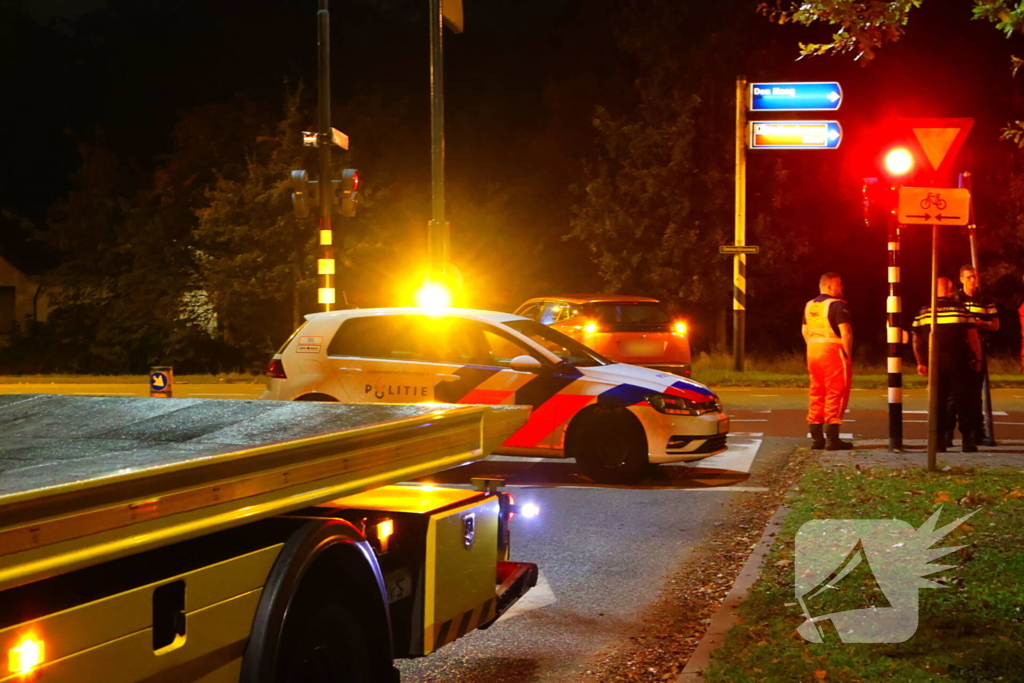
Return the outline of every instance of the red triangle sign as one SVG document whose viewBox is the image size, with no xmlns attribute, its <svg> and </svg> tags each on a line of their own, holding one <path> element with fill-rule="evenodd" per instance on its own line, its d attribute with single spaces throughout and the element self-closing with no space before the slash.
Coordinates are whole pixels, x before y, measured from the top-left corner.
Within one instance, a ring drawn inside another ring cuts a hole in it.
<svg viewBox="0 0 1024 683">
<path fill-rule="evenodd" d="M 938 177 L 946 177 L 975 121 L 969 118 L 924 118 L 922 119 L 903 119 L 902 123 L 909 129 L 923 152 L 924 157 Z"/>
</svg>

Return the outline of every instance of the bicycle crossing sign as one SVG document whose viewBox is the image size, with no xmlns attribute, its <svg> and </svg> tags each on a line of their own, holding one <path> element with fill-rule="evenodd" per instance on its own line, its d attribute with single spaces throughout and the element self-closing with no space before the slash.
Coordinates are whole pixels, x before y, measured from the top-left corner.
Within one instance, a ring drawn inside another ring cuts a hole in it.
<svg viewBox="0 0 1024 683">
<path fill-rule="evenodd" d="M 970 216 L 970 193 L 967 189 L 951 188 L 900 187 L 898 193 L 898 202 L 897 219 L 900 224 L 968 225 Z"/>
</svg>

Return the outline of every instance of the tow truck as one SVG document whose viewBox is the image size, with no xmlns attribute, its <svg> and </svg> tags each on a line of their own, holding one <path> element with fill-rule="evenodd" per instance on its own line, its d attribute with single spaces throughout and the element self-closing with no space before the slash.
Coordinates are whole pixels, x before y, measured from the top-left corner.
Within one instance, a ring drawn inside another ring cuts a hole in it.
<svg viewBox="0 0 1024 683">
<path fill-rule="evenodd" d="M 509 521 L 515 505 L 496 480 L 477 481 L 474 489 L 402 484 L 429 474 L 482 458 L 525 423 L 529 409 L 517 406 L 357 405 L 232 400 L 13 395 L 0 397 L 0 659 L 0 682 L 72 683 L 171 682 L 400 681 L 394 658 L 424 656 L 476 628 L 487 628 L 537 581 L 536 565 L 509 561 Z"/>
</svg>

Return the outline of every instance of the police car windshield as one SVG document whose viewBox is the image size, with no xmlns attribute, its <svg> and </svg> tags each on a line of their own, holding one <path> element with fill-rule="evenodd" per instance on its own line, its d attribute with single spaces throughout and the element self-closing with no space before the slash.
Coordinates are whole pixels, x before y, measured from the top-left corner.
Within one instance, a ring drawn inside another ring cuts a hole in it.
<svg viewBox="0 0 1024 683">
<path fill-rule="evenodd" d="M 594 351 L 565 335 L 545 325 L 533 320 L 515 320 L 503 323 L 508 327 L 523 335 L 538 344 L 564 361 L 576 366 L 582 367 L 608 365 L 613 363 Z"/>
</svg>

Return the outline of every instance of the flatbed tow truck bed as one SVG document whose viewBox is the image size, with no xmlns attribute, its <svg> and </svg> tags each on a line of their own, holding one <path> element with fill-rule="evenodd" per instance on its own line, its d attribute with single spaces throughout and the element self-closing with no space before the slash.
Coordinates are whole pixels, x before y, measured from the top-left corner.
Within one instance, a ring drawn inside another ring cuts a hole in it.
<svg viewBox="0 0 1024 683">
<path fill-rule="evenodd" d="M 236 529 L 249 529 L 267 519 L 298 520 L 336 516 L 324 510 L 347 508 L 342 498 L 375 490 L 480 459 L 526 421 L 528 409 L 514 406 L 377 405 L 188 399 L 154 399 L 44 395 L 0 395 L 0 606 L 7 595 L 21 594 L 106 563 L 117 568 L 119 559 L 161 552 L 201 538 Z M 20 676 L 54 661 L 48 654 L 36 662 L 16 645 L 24 640 L 28 622 L 17 622 L 0 610 L 0 657 L 8 655 L 10 673 Z M 278 680 L 265 672 L 280 664 L 280 647 L 264 654 L 241 675 L 241 661 L 194 680 Z M 379 508 L 360 518 L 327 520 L 348 525 L 337 537 L 367 552 L 377 519 L 392 525 Z M 410 640 L 425 654 L 435 648 L 414 634 Z M 137 667 L 148 676 L 168 669 L 158 665 Z M 380 557 L 387 555 L 386 537 L 372 549 Z M 244 632 L 267 638 L 249 621 Z M 363 623 L 368 641 L 382 636 Z M 149 630 L 159 632 L 157 606 Z M 384 588 L 380 569 L 371 561 L 380 588 Z M 172 642 L 179 649 L 186 639 L 181 632 Z M 458 507 L 451 499 L 433 511 Z M 51 645 L 51 654 L 74 655 Z M 283 539 L 274 548 L 287 550 L 289 540 Z M 483 503 L 464 500 L 461 507 Z M 0 667 L 1 682 L 9 671 Z M 167 648 L 153 647 L 158 656 Z M 508 567 L 498 577 L 508 579 Z"/>
</svg>

